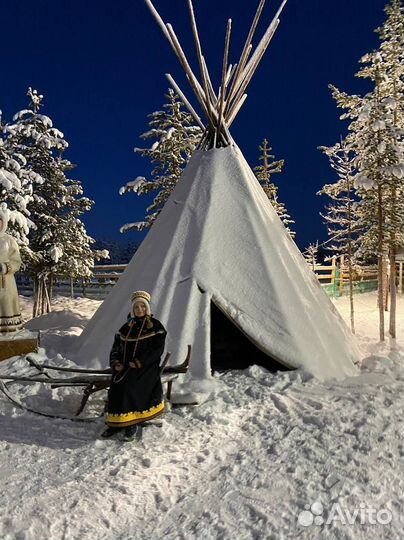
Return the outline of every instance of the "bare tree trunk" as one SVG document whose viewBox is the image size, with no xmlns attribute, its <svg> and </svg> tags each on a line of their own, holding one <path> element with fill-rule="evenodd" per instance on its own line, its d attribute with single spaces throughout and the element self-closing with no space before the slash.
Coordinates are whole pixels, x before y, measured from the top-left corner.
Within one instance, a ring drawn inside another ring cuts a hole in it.
<svg viewBox="0 0 404 540">
<path fill-rule="evenodd" d="M 37 317 L 51 311 L 51 305 L 49 293 L 49 282 L 46 275 L 40 275 L 35 276 L 34 281 L 34 296 L 33 317 Z"/>
<path fill-rule="evenodd" d="M 394 225 L 397 224 L 396 217 L 396 205 L 397 193 L 395 185 L 391 186 L 391 225 L 392 225 L 390 237 L 390 309 L 389 332 L 390 336 L 394 339 L 396 338 L 396 321 L 397 301 L 396 278 L 396 233 Z M 397 110 L 394 110 L 394 126 L 397 127 L 398 121 Z M 395 100 L 397 97 L 397 91 L 396 80 L 393 85 L 394 90 L 393 94 Z"/>
<path fill-rule="evenodd" d="M 37 317 L 40 314 L 41 308 L 40 304 L 41 300 L 41 295 L 42 285 L 40 279 L 37 274 L 34 277 L 34 297 L 33 314 L 33 318 Z"/>
<path fill-rule="evenodd" d="M 383 272 L 384 279 L 384 283 L 383 287 L 384 293 L 384 308 L 385 312 L 389 312 L 389 282 L 390 278 L 389 263 L 390 265 L 388 254 L 384 253 L 383 257 L 384 273 Z"/>
<path fill-rule="evenodd" d="M 348 205 L 348 272 L 349 286 L 350 308 L 350 316 L 351 330 L 354 335 L 355 333 L 354 310 L 353 276 L 353 268 L 352 261 L 353 257 L 352 236 L 352 209 L 351 192 L 352 188 L 349 175 L 347 177 Z"/>
<path fill-rule="evenodd" d="M 389 331 L 390 335 L 394 340 L 396 337 L 396 309 L 397 305 L 396 276 L 396 259 L 395 248 L 392 248 L 390 254 L 390 296 L 391 294 L 390 303 L 390 312 Z"/>
<path fill-rule="evenodd" d="M 53 293 L 54 275 L 52 274 L 50 274 L 49 279 L 49 298 L 50 302 L 52 301 L 53 297 Z"/>
<path fill-rule="evenodd" d="M 38 282 L 36 276 L 34 276 L 32 277 L 33 281 L 33 306 L 32 317 L 35 318 L 36 316 L 38 304 Z"/>
<path fill-rule="evenodd" d="M 379 320 L 379 337 L 380 341 L 385 341 L 384 315 L 384 296 L 383 292 L 384 276 L 383 230 L 382 188 L 378 185 L 378 298 Z"/>
<path fill-rule="evenodd" d="M 51 286 L 50 281 L 51 280 L 46 278 L 48 277 L 45 277 L 43 291 L 44 289 L 44 313 L 50 313 L 51 310 L 50 293 L 49 291 Z"/>
<path fill-rule="evenodd" d="M 351 242 L 349 242 L 348 249 L 349 254 L 348 257 L 348 272 L 349 286 L 350 308 L 350 316 L 351 330 L 354 335 L 355 333 L 354 310 L 354 304 L 353 281 L 353 272 L 352 257 L 352 253 Z"/>
</svg>

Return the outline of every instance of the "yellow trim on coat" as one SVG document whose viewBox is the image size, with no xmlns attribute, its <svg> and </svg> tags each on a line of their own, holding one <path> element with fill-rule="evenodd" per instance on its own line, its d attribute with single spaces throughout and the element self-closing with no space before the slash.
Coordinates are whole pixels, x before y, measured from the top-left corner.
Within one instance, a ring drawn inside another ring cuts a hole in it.
<svg viewBox="0 0 404 540">
<path fill-rule="evenodd" d="M 122 426 L 137 423 L 142 421 L 147 420 L 165 411 L 165 405 L 163 400 L 161 403 L 156 406 L 152 407 L 146 411 L 125 413 L 121 414 L 107 414 L 106 419 L 106 423 L 111 426 Z"/>
</svg>

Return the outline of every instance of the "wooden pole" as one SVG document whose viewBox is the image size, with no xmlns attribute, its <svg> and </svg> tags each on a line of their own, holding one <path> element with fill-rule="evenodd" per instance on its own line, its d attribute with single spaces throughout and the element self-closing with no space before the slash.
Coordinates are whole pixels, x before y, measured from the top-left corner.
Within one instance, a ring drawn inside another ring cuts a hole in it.
<svg viewBox="0 0 404 540">
<path fill-rule="evenodd" d="M 166 38 L 167 38 L 175 52 L 175 49 L 173 44 L 171 40 L 166 27 L 158 12 L 152 3 L 151 0 L 145 0 L 145 2 L 153 16 L 162 30 Z"/>
<path fill-rule="evenodd" d="M 229 101 L 233 95 L 233 91 L 238 81 L 239 76 L 243 69 L 250 53 L 252 49 L 251 42 L 254 36 L 258 23 L 260 17 L 266 0 L 260 0 L 256 13 L 251 26 L 245 43 L 240 57 L 231 87 L 229 93 Z"/>
<path fill-rule="evenodd" d="M 202 57 L 203 64 L 208 86 L 209 94 L 213 109 L 216 110 L 217 105 L 218 101 L 218 95 L 217 97 L 210 77 L 205 59 L 206 58 Z"/>
<path fill-rule="evenodd" d="M 193 117 L 194 119 L 201 128 L 204 131 L 205 127 L 201 120 L 199 116 L 177 84 L 174 79 L 171 75 L 167 73 L 166 77 L 170 83 L 173 88 L 180 97 L 190 113 Z"/>
<path fill-rule="evenodd" d="M 237 93 L 237 89 L 240 85 L 239 80 L 241 79 L 242 75 L 243 74 L 239 74 L 235 73 L 233 77 L 232 82 L 230 88 L 228 92 L 228 96 L 226 101 L 225 112 L 226 115 L 230 107 L 232 101 L 234 97 Z M 249 46 L 248 54 L 252 49 L 252 45 Z"/>
<path fill-rule="evenodd" d="M 208 112 L 207 105 L 205 105 L 205 98 L 203 90 L 199 82 L 193 72 L 187 60 L 186 56 L 174 31 L 170 24 L 165 25 L 158 12 L 150 0 L 145 0 L 145 2 L 170 44 L 174 52 L 181 64 L 187 75 L 192 88 L 205 113 L 208 117 L 210 119 Z"/>
<path fill-rule="evenodd" d="M 403 294 L 403 262 L 399 262 L 399 293 L 402 294 Z"/>
<path fill-rule="evenodd" d="M 225 86 L 228 87 L 228 85 L 234 74 L 236 67 L 237 69 L 237 64 L 233 65 L 230 64 L 228 70 L 226 77 Z"/>
<path fill-rule="evenodd" d="M 207 67 L 208 66 L 204 65 L 201 45 L 198 31 L 193 7 L 192 0 L 188 0 L 188 4 L 190 13 L 191 23 L 193 31 L 194 37 L 197 53 L 203 84 L 205 91 L 206 99 L 206 103 L 211 117 L 212 107 L 211 102 L 209 98 L 208 79 L 208 72 Z"/>
<path fill-rule="evenodd" d="M 231 126 L 239 111 L 243 105 L 246 100 L 248 96 L 247 94 L 244 94 L 240 100 L 234 105 L 228 115 L 227 123 L 229 128 Z"/>
<path fill-rule="evenodd" d="M 220 95 L 219 115 L 217 127 L 217 136 L 220 133 L 223 114 L 224 106 L 224 102 L 226 91 L 226 83 L 227 69 L 229 52 L 231 29 L 232 22 L 229 18 L 227 25 L 226 35 L 225 40 L 225 46 L 223 60 L 222 75 L 222 79 Z"/>
<path fill-rule="evenodd" d="M 204 90 L 197 79 L 192 70 L 186 58 L 185 54 L 173 29 L 171 25 L 167 23 L 167 29 L 173 41 L 176 54 L 187 75 L 188 80 L 201 106 L 209 121 L 211 121 L 211 117 L 206 103 L 207 97 Z"/>
<path fill-rule="evenodd" d="M 204 149 L 204 145 L 208 136 L 209 131 L 209 127 L 205 127 L 204 133 L 203 134 L 197 146 L 197 149 Z"/>
<path fill-rule="evenodd" d="M 274 33 L 280 22 L 279 18 L 288 0 L 283 0 L 282 4 L 275 15 L 267 29 L 264 35 L 256 48 L 255 52 L 246 66 L 244 71 L 249 69 L 250 66 L 254 64 L 256 57 L 260 57 L 261 58 L 274 34 Z"/>
<path fill-rule="evenodd" d="M 239 78 L 240 82 L 235 88 L 233 94 L 235 94 L 233 99 L 237 102 L 242 97 L 256 70 L 272 38 L 276 31 L 277 27 L 279 23 L 279 19 L 277 19 L 274 24 L 269 27 L 263 39 L 258 46 L 254 54 L 242 73 Z"/>
<path fill-rule="evenodd" d="M 230 144 L 231 144 L 232 138 L 228 129 L 226 123 L 223 119 L 222 122 L 223 128 L 220 133 L 224 143 L 226 146 Z M 212 120 L 210 121 L 211 129 L 211 133 L 216 132 L 216 126 L 218 122 L 218 111 L 214 108 L 212 108 L 211 111 L 212 116 Z M 203 58 L 203 64 L 202 62 L 203 69 L 207 68 Z M 209 80 L 209 76 L 207 72 L 205 72 L 205 77 L 206 75 L 207 80 Z"/>
<path fill-rule="evenodd" d="M 259 4 L 254 18 L 249 32 L 245 43 L 243 48 L 239 63 L 239 72 L 242 71 L 247 61 L 252 48 L 252 41 L 258 25 L 259 20 L 261 16 L 266 0 L 261 0 Z"/>
<path fill-rule="evenodd" d="M 287 0 L 283 0 L 281 5 L 258 45 L 253 55 L 248 63 L 239 74 L 232 88 L 231 95 L 229 93 L 229 101 L 236 96 L 242 96 L 257 68 L 280 22 L 279 18 L 286 4 Z"/>
</svg>

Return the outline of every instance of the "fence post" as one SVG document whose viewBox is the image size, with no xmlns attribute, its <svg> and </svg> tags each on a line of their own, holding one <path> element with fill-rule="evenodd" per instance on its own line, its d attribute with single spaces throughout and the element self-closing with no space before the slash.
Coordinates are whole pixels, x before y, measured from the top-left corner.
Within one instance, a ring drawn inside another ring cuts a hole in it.
<svg viewBox="0 0 404 540">
<path fill-rule="evenodd" d="M 344 293 L 344 255 L 342 255 L 340 256 L 339 275 L 339 296 L 342 296 Z"/>
<path fill-rule="evenodd" d="M 332 258 L 331 280 L 332 296 L 333 294 L 333 297 L 339 296 L 335 293 L 337 293 L 338 273 L 338 269 L 335 254 Z"/>
</svg>

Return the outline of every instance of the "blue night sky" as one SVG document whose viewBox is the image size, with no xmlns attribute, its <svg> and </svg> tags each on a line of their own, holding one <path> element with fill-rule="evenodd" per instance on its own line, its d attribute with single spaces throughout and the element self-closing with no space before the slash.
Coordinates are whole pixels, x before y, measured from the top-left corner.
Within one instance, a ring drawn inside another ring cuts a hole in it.
<svg viewBox="0 0 404 540">
<path fill-rule="evenodd" d="M 133 194 L 118 195 L 119 187 L 139 175 L 147 176 L 150 170 L 149 161 L 134 154 L 133 147 L 142 145 L 139 135 L 147 130 L 147 114 L 161 108 L 168 85 L 163 73 L 170 72 L 190 97 L 180 65 L 142 0 L 17 0 L 2 4 L 2 74 L 0 88 L 0 105 L 5 120 L 27 105 L 26 91 L 28 86 L 36 87 L 45 97 L 45 105 L 41 112 L 51 117 L 56 127 L 63 131 L 70 146 L 65 156 L 77 165 L 74 176 L 82 182 L 87 196 L 95 200 L 95 207 L 84 219 L 90 234 L 96 238 L 119 238 L 125 241 L 141 241 L 138 233 L 119 234 L 119 228 L 124 222 L 142 220 L 147 201 Z M 264 137 L 269 138 L 276 157 L 286 160 L 284 173 L 273 178 L 279 184 L 279 195 L 296 222 L 297 242 L 301 248 L 328 236 L 319 214 L 326 201 L 315 194 L 324 183 L 332 181 L 333 175 L 326 158 L 317 149 L 318 145 L 332 145 L 345 133 L 346 125 L 338 119 L 341 112 L 335 106 L 328 88 L 329 82 L 350 93 L 365 93 L 368 89 L 366 82 L 354 77 L 361 56 L 378 46 L 378 37 L 373 30 L 386 19 L 383 10 L 386 0 L 289 0 L 277 32 L 248 90 L 248 99 L 232 127 L 232 134 L 252 167 L 258 163 L 258 146 Z M 230 61 L 236 62 L 259 0 L 194 0 L 203 49 L 215 81 L 219 81 L 226 21 L 232 17 L 233 31 Z M 186 0 L 154 0 L 165 21 L 172 23 L 196 72 L 197 66 Z M 260 38 L 281 0 L 268 0 L 258 33 Z"/>
</svg>

